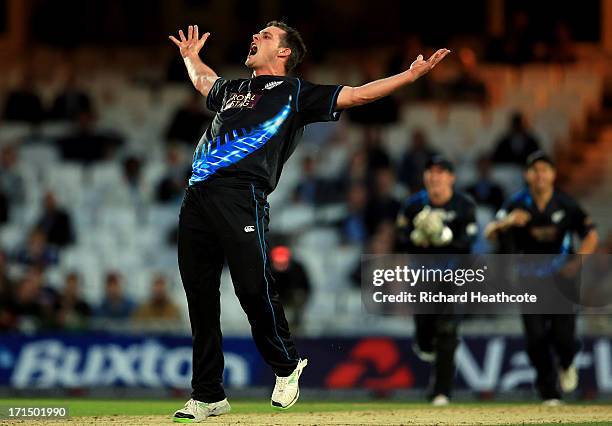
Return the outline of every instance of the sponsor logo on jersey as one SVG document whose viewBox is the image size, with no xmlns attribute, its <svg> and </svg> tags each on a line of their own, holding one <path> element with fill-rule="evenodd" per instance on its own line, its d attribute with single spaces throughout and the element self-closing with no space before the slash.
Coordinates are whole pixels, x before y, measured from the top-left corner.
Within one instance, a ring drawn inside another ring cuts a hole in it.
<svg viewBox="0 0 612 426">
<path fill-rule="evenodd" d="M 558 210 L 551 215 L 551 219 L 553 223 L 557 224 L 558 223 L 564 218 L 565 214 L 566 213 L 562 210 Z"/>
<path fill-rule="evenodd" d="M 247 233 L 253 232 L 255 231 L 255 227 L 252 225 L 248 225 L 244 227 L 244 232 Z"/>
<path fill-rule="evenodd" d="M 278 86 L 284 82 L 282 81 L 272 81 L 272 82 L 265 83 L 264 90 L 270 90 Z"/>
<path fill-rule="evenodd" d="M 221 111 L 225 111 L 229 109 L 236 108 L 246 108 L 253 109 L 256 105 L 262 95 L 261 94 L 257 94 L 250 92 L 245 93 L 230 93 L 226 101 L 221 110 Z"/>
</svg>

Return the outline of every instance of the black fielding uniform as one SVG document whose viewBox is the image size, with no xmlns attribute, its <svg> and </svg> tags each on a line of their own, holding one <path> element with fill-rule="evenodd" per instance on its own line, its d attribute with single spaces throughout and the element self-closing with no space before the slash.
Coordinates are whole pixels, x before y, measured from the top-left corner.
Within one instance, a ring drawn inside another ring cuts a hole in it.
<svg viewBox="0 0 612 426">
<path fill-rule="evenodd" d="M 397 222 L 398 232 L 397 251 L 405 253 L 438 255 L 443 254 L 469 254 L 477 233 L 477 228 L 475 212 L 476 206 L 471 197 L 460 192 L 454 192 L 450 200 L 442 206 L 433 206 L 430 202 L 427 191 L 423 190 L 410 197 L 400 211 Z M 419 349 L 424 352 L 435 353 L 433 377 L 432 397 L 441 394 L 450 398 L 455 370 L 454 355 L 458 342 L 458 334 L 459 318 L 453 315 L 430 314 L 430 315 L 419 314 L 414 316 L 416 333 L 415 339 Z M 446 245 L 422 247 L 414 244 L 409 235 L 414 229 L 413 219 L 427 206 L 444 211 L 444 223 L 453 232 L 453 239 Z"/>
<path fill-rule="evenodd" d="M 292 339 L 270 268 L 267 234 L 269 221 L 267 195 L 276 187 L 283 165 L 294 150 L 305 125 L 311 123 L 338 120 L 340 113 L 335 111 L 340 85 L 315 85 L 297 78 L 280 76 L 259 76 L 249 79 L 227 80 L 220 78 L 214 84 L 206 100 L 208 108 L 217 114 L 201 139 L 193 156 L 193 172 L 180 210 L 178 249 L 179 268 L 188 303 L 193 339 L 193 359 L 192 398 L 205 402 L 216 402 L 225 398 L 222 382 L 224 365 L 220 324 L 220 274 L 227 259 L 236 294 L 248 318 L 255 343 L 262 356 L 278 376 L 287 376 L 296 368 L 299 356 Z"/>
<path fill-rule="evenodd" d="M 498 219 L 502 219 L 514 209 L 523 209 L 531 215 L 530 221 L 523 227 L 513 227 L 503 233 L 502 238 L 506 238 L 510 249 L 514 253 L 559 254 L 574 254 L 573 241 L 573 234 L 577 233 L 580 238 L 584 238 L 595 227 L 590 218 L 574 198 L 556 189 L 543 211 L 539 210 L 528 190 L 523 190 L 511 197 L 497 214 Z M 558 364 L 565 370 L 571 365 L 580 345 L 575 336 L 575 314 L 560 315 L 525 314 L 522 316 L 526 340 L 527 352 L 532 364 L 537 372 L 536 385 L 542 399 L 558 399 L 562 396 L 557 386 L 558 378 L 554 352 L 558 358 Z M 553 285 L 564 277 L 552 276 L 544 279 L 543 285 Z"/>
</svg>

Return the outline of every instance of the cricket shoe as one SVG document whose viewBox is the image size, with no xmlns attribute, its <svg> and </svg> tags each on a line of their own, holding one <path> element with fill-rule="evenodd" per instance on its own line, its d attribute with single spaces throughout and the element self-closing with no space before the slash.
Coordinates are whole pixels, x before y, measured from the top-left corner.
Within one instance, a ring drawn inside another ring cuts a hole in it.
<svg viewBox="0 0 612 426">
<path fill-rule="evenodd" d="M 442 394 L 438 394 L 432 399 L 431 404 L 436 407 L 446 406 L 450 404 L 450 400 L 449 399 L 446 395 Z"/>
<path fill-rule="evenodd" d="M 192 399 L 189 400 L 182 409 L 176 411 L 173 416 L 173 422 L 182 423 L 188 423 L 203 422 L 207 417 L 218 416 L 230 412 L 231 408 L 227 398 L 221 401 L 210 403 L 202 402 Z"/>
<path fill-rule="evenodd" d="M 272 407 L 280 409 L 288 409 L 296 403 L 299 397 L 299 379 L 303 370 L 307 365 L 308 359 L 300 359 L 296 368 L 288 377 L 282 377 L 276 376 L 276 383 L 271 398 L 271 403 Z"/>
<path fill-rule="evenodd" d="M 557 407 L 563 405 L 563 401 L 557 398 L 550 398 L 552 399 L 547 399 L 542 402 L 543 407 L 544 406 L 551 407 Z"/>
<path fill-rule="evenodd" d="M 566 369 L 560 368 L 558 373 L 560 386 L 563 392 L 567 393 L 572 392 L 577 388 L 578 382 L 578 375 L 576 367 L 572 364 Z"/>
</svg>

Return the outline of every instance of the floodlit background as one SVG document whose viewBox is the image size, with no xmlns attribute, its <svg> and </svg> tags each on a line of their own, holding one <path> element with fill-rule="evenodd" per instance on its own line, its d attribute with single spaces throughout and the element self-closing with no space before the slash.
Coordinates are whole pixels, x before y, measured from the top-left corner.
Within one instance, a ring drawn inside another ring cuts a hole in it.
<svg viewBox="0 0 612 426">
<path fill-rule="evenodd" d="M 186 305 L 175 257 L 177 216 L 190 169 L 191 154 L 211 118 L 203 99 L 191 86 L 177 48 L 166 37 L 192 24 L 212 33 L 200 56 L 225 79 L 250 75 L 243 65 L 252 35 L 273 19 L 283 18 L 302 33 L 309 52 L 296 74 L 312 82 L 356 85 L 405 70 L 420 52 L 426 56 L 442 46 L 453 51 L 430 75 L 386 99 L 344 113 L 340 123 L 310 125 L 298 149 L 285 166 L 279 185 L 271 197 L 272 264 L 300 352 L 314 360 L 305 379 L 306 387 L 384 392 L 411 389 L 418 397 L 427 383 L 427 372 L 411 352 L 412 319 L 366 315 L 362 309 L 359 288 L 359 255 L 390 252 L 399 204 L 420 187 L 425 160 L 434 153 L 444 153 L 457 164 L 457 188 L 471 193 L 477 200 L 481 233 L 505 198 L 522 187 L 521 167 L 527 155 L 539 147 L 554 157 L 559 167 L 559 185 L 580 200 L 598 225 L 602 253 L 610 252 L 612 239 L 612 1 L 546 2 L 479 0 L 467 2 L 311 1 L 306 2 L 205 0 L 96 1 L 0 0 L 0 385 L 5 393 L 16 389 L 89 393 L 126 386 L 157 392 L 184 392 L 189 386 L 190 339 Z M 528 395 L 533 374 L 523 350 L 520 322 L 515 316 L 466 319 L 458 359 L 457 386 L 466 393 L 521 391 Z M 228 272 L 224 270 L 222 286 L 222 324 L 226 340 L 227 386 L 248 391 L 271 383 L 271 374 L 251 343 L 249 326 L 234 294 Z M 578 395 L 588 398 L 612 392 L 611 318 L 591 315 L 578 321 L 584 347 L 577 360 L 583 382 Z M 473 248 L 476 253 L 496 252 L 481 236 Z M 362 366 L 358 374 L 346 364 Z"/>
</svg>

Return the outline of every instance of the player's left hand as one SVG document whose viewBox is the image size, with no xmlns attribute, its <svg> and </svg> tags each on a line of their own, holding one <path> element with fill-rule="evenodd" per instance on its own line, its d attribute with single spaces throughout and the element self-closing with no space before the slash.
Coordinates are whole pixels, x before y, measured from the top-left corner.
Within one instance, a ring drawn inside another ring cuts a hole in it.
<svg viewBox="0 0 612 426">
<path fill-rule="evenodd" d="M 419 78 L 427 73 L 432 69 L 443 59 L 448 55 L 451 51 L 445 48 L 438 50 L 426 60 L 424 60 L 423 55 L 418 55 L 415 61 L 411 64 L 410 69 L 413 73 L 415 79 Z"/>
</svg>

